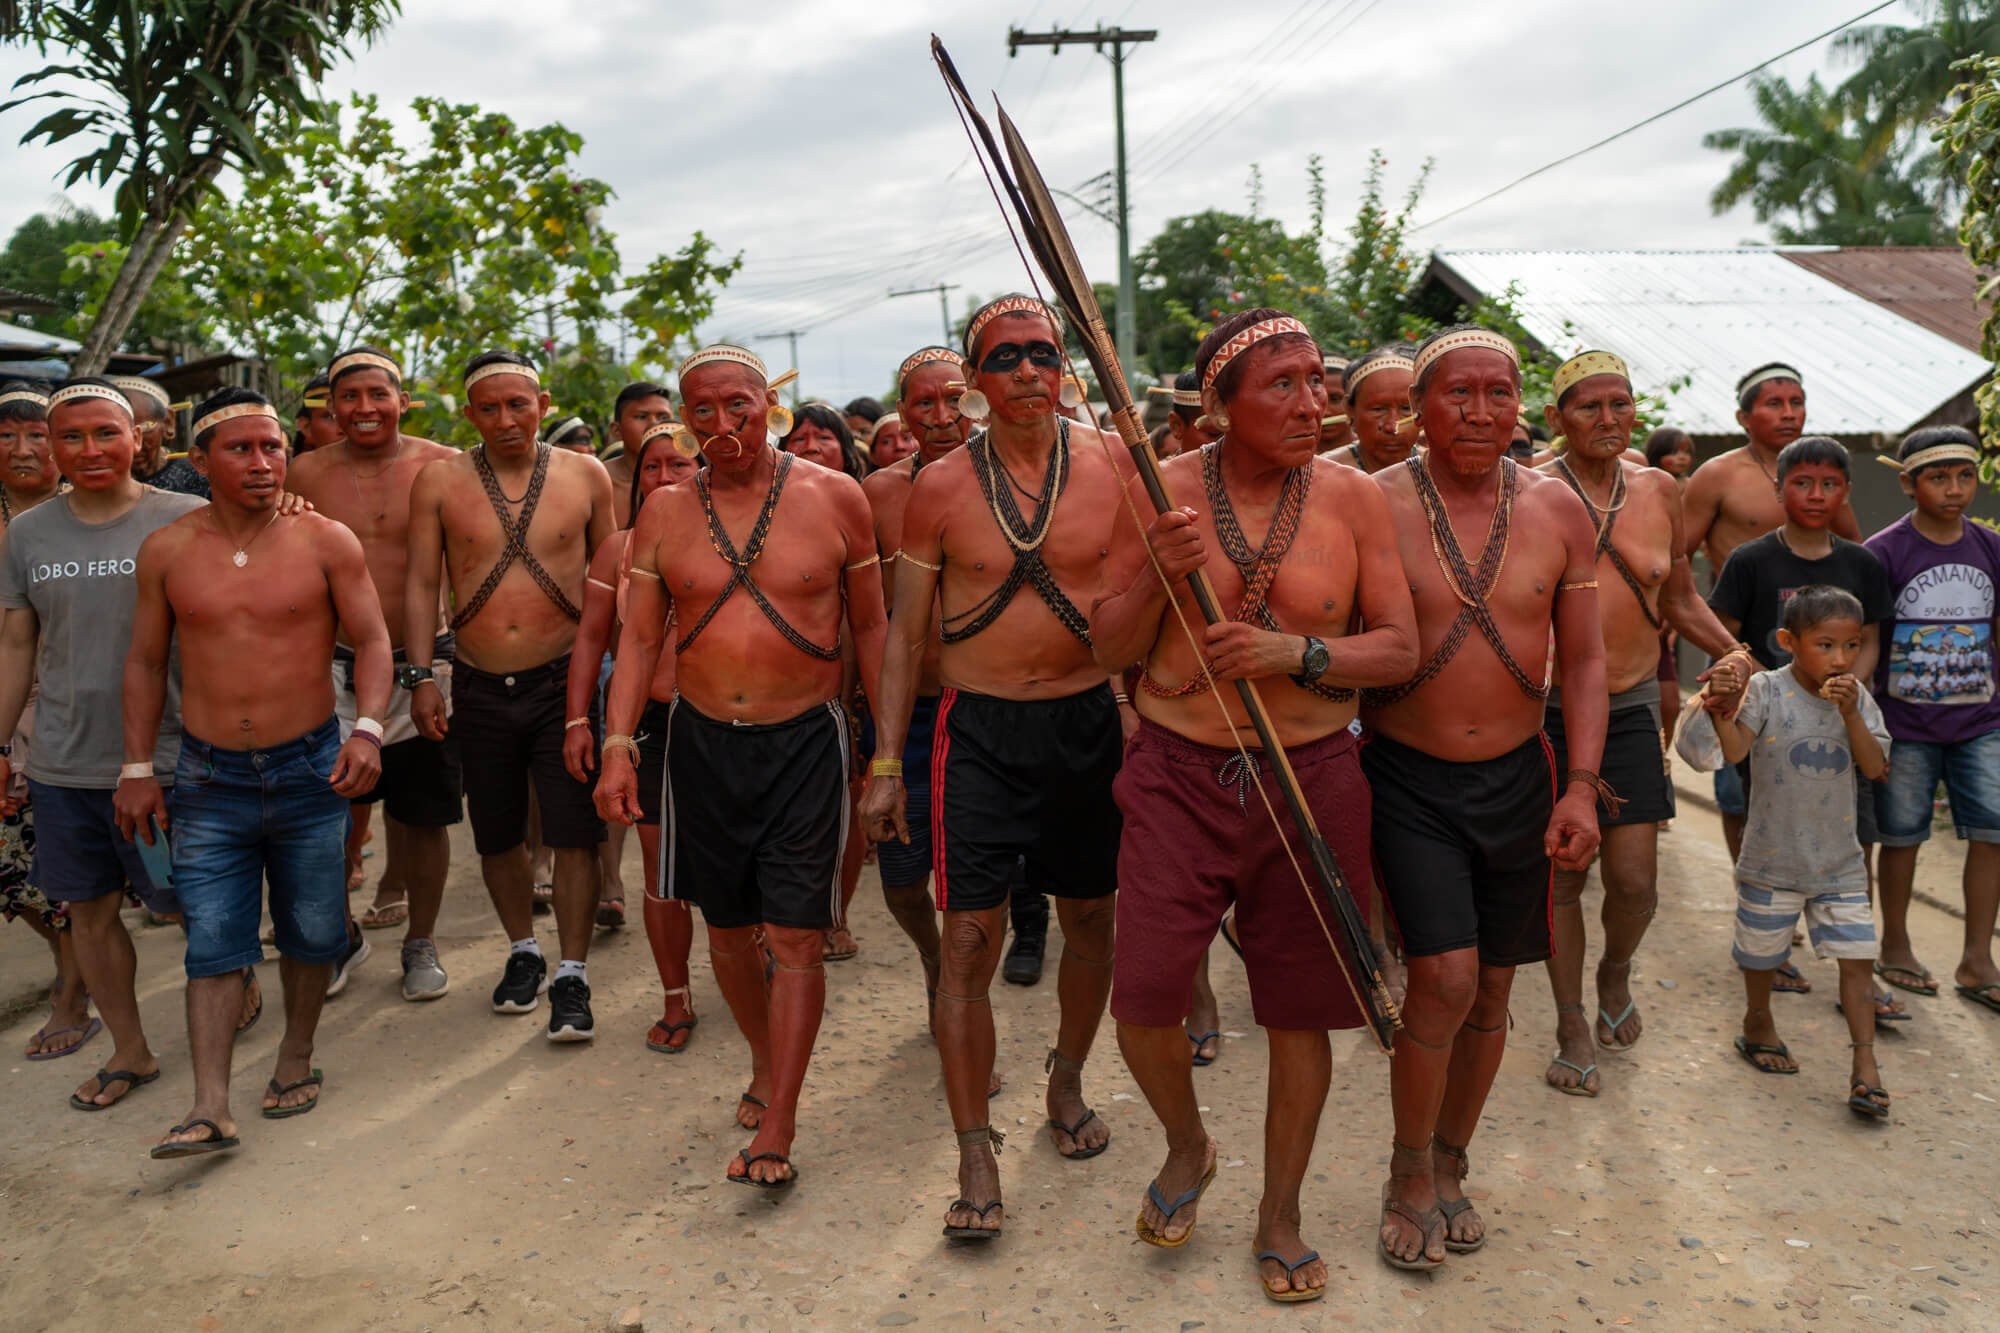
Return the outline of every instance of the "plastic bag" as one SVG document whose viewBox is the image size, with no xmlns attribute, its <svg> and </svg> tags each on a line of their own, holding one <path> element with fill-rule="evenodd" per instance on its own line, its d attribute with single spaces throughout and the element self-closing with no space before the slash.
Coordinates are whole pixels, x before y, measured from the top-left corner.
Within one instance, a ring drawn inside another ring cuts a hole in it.
<svg viewBox="0 0 2000 1333">
<path fill-rule="evenodd" d="M 1726 764 L 1720 741 L 1713 724 L 1712 716 L 1706 711 L 1707 691 L 1705 687 L 1688 699 L 1682 708 L 1677 722 L 1674 746 L 1676 753 L 1692 767 L 1701 772 L 1716 772 Z"/>
</svg>

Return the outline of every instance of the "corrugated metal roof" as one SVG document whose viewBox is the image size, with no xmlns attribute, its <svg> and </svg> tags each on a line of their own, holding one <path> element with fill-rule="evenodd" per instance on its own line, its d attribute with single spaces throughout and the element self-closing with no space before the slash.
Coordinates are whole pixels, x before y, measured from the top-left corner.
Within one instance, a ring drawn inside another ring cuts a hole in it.
<svg viewBox="0 0 2000 1333">
<path fill-rule="evenodd" d="M 82 343 L 57 335 L 38 331 L 0 320 L 0 347 L 10 351 L 25 349 L 67 355 L 81 350 Z"/>
<path fill-rule="evenodd" d="M 1850 247 L 1833 250 L 1780 250 L 1786 259 L 1826 278 L 1840 286 L 1917 323 L 1976 354 L 1981 348 L 1981 326 L 1992 306 L 1978 298 L 1978 279 L 1963 249 L 1956 247 Z"/>
<path fill-rule="evenodd" d="M 1733 385 L 1746 370 L 1768 361 L 1787 361 L 1801 369 L 1808 393 L 1808 429 L 1816 433 L 1858 435 L 1902 433 L 1992 371 L 1989 363 L 1943 336 L 1814 272 L 1775 248 L 1662 251 L 1548 251 L 1440 250 L 1432 261 L 1451 270 L 1465 285 L 1490 297 L 1518 284 L 1517 308 L 1527 331 L 1558 356 L 1598 347 L 1624 356 L 1641 391 L 1658 391 L 1682 376 L 1690 382 L 1668 400 L 1668 421 L 1699 435 L 1737 434 Z"/>
</svg>

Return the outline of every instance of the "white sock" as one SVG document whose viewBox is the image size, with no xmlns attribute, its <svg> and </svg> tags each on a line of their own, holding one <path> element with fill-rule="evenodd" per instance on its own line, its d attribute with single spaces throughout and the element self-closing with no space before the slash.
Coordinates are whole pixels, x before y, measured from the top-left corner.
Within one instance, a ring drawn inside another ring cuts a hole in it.
<svg viewBox="0 0 2000 1333">
<path fill-rule="evenodd" d="M 529 954 L 539 958 L 543 957 L 538 944 L 534 937 L 531 936 L 525 939 L 511 942 L 511 952 L 517 954 Z"/>
<path fill-rule="evenodd" d="M 587 983 L 586 963 L 582 961 L 564 959 L 560 961 L 556 974 L 555 979 L 560 979 L 572 977 Z"/>
</svg>

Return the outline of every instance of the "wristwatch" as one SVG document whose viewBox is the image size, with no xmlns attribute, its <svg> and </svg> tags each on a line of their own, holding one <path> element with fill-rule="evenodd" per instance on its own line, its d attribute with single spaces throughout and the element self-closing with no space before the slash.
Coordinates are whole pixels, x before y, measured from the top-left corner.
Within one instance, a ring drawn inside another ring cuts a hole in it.
<svg viewBox="0 0 2000 1333">
<path fill-rule="evenodd" d="M 1306 636 L 1300 672 L 1292 676 L 1293 681 L 1302 686 L 1314 683 L 1325 673 L 1330 664 L 1330 654 L 1324 642 L 1318 637 Z"/>
<path fill-rule="evenodd" d="M 419 683 L 435 680 L 433 667 L 421 666 L 406 663 L 395 666 L 395 683 L 406 691 L 412 691 Z"/>
<path fill-rule="evenodd" d="M 0 757 L 11 758 L 12 752 L 12 746 L 10 741 L 5 743 L 0 743 Z"/>
</svg>

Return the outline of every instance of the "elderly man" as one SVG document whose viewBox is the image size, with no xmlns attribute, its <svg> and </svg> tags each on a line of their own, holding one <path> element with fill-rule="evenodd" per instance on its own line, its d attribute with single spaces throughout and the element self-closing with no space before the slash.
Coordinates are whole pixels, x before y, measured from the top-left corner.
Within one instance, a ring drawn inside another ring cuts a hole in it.
<svg viewBox="0 0 2000 1333">
<path fill-rule="evenodd" d="M 173 445 L 178 428 L 169 393 L 158 383 L 142 376 L 111 376 L 111 381 L 124 393 L 132 407 L 138 432 L 139 448 L 133 462 L 133 477 L 155 488 L 208 499 L 209 482 L 183 457 L 174 457 Z"/>
<path fill-rule="evenodd" d="M 1581 871 L 1598 844 L 1595 802 L 1607 789 L 1596 772 L 1605 726 L 1604 650 L 1597 610 L 1594 535 L 1585 507 L 1561 482 L 1526 471 L 1505 456 L 1520 407 L 1519 355 L 1507 338 L 1473 325 L 1437 331 L 1420 346 L 1413 364 L 1413 402 L 1430 449 L 1375 477 L 1390 503 L 1403 565 L 1413 590 L 1423 658 L 1410 680 L 1364 695 L 1364 717 L 1373 734 L 1362 755 L 1373 793 L 1373 843 L 1381 885 L 1400 926 L 1409 966 L 1407 1000 L 1390 1074 L 1395 1135 L 1379 1240 L 1381 1256 L 1396 1268 L 1435 1269 L 1449 1250 L 1474 1251 L 1486 1241 L 1486 1225 L 1462 1190 L 1467 1148 L 1504 1052 L 1508 997 L 1515 968 L 1550 957 L 1550 864 Z M 1566 688 L 1563 703 L 1571 769 L 1559 771 L 1542 733 L 1547 691 L 1542 669 L 1552 636 Z"/>
<path fill-rule="evenodd" d="M 1635 1044 L 1644 1029 L 1630 983 L 1632 958 L 1655 912 L 1658 823 L 1675 815 L 1673 788 L 1665 766 L 1657 674 L 1659 635 L 1667 626 L 1717 658 L 1739 647 L 1695 589 L 1680 533 L 1680 487 L 1667 473 L 1632 462 L 1629 449 L 1637 409 L 1628 370 L 1620 357 L 1589 350 L 1565 361 L 1555 373 L 1546 415 L 1551 432 L 1567 436 L 1567 449 L 1538 470 L 1561 481 L 1584 503 L 1596 529 L 1598 600 L 1609 711 L 1599 772 L 1621 797 L 1617 807 L 1600 799 L 1603 952 L 1596 969 L 1597 1016 L 1594 1033 L 1582 1002 L 1585 925 L 1580 899 L 1587 875 L 1580 869 L 1558 868 L 1554 880 L 1554 952 L 1547 965 L 1557 1013 L 1558 1050 L 1544 1076 L 1550 1085 L 1567 1094 L 1594 1097 L 1601 1087 L 1595 1049 L 1622 1051 Z M 1559 766 L 1567 767 L 1561 678 L 1549 697 L 1544 727 Z"/>
<path fill-rule="evenodd" d="M 1211 680 L 1256 679 L 1307 799 L 1341 862 L 1358 874 L 1369 864 L 1369 797 L 1352 732 L 1357 688 L 1401 682 L 1416 666 L 1416 625 L 1387 507 L 1378 488 L 1353 470 L 1315 456 L 1325 401 L 1319 350 L 1301 323 L 1271 308 L 1242 312 L 1219 324 L 1196 351 L 1207 415 L 1226 426 L 1223 438 L 1162 468 L 1173 507 L 1141 534 L 1132 523 L 1115 523 L 1106 588 L 1090 622 L 1097 662 L 1109 670 L 1140 664 L 1139 725 L 1115 788 L 1123 819 L 1113 1012 L 1124 1057 L 1167 1133 L 1168 1158 L 1147 1193 L 1136 1229 L 1149 1245 L 1181 1246 L 1195 1227 L 1195 1203 L 1217 1170 L 1217 1147 L 1204 1128 L 1180 1024 L 1197 966 L 1232 902 L 1258 1024 L 1266 1028 L 1272 1081 L 1265 1125 L 1265 1187 L 1254 1242 L 1272 1300 L 1317 1299 L 1327 1284 L 1326 1266 L 1301 1238 L 1300 1190 L 1331 1076 L 1329 1029 L 1360 1026 L 1364 1016 L 1329 961 L 1309 888 L 1289 871 L 1289 829 L 1269 820 L 1263 802 L 1279 804 L 1254 733 L 1233 690 L 1210 699 Z M 1204 629 L 1198 651 L 1177 626 L 1201 623 L 1185 575 L 1206 566 L 1232 621 Z"/>
<path fill-rule="evenodd" d="M 681 419 L 709 463 L 691 484 L 663 487 L 645 502 L 631 540 L 629 600 L 610 695 L 597 804 L 606 817 L 630 824 L 639 816 L 634 731 L 648 697 L 670 625 L 679 627 L 671 658 L 676 698 L 669 717 L 664 794 L 668 843 L 662 850 L 664 895 L 699 903 L 706 923 L 716 981 L 751 1049 L 752 1079 L 737 1106 L 738 1123 L 757 1133 L 726 1169 L 730 1182 L 778 1190 L 798 1179 L 791 1158 L 799 1095 L 825 1005 L 825 932 L 841 924 L 840 868 L 850 820 L 847 725 L 841 704 L 843 615 L 866 694 L 875 701 L 885 624 L 869 508 L 858 484 L 843 473 L 802 463 L 768 442 L 789 423 L 760 358 L 740 347 L 716 345 L 700 350 L 680 365 Z M 767 993 L 760 928 L 774 963 Z"/>
<path fill-rule="evenodd" d="M 1351 418 L 1350 405 L 1343 377 L 1350 358 L 1327 354 L 1323 361 L 1323 383 L 1327 399 L 1326 414 L 1322 417 L 1319 452 L 1325 454 L 1346 447 L 1355 440 L 1355 432 Z"/>
<path fill-rule="evenodd" d="M 900 761 L 935 617 L 942 646 L 930 794 L 936 896 L 946 924 L 934 1023 L 960 1155 L 958 1199 L 946 1210 L 946 1236 L 991 1240 L 1002 1226 L 1001 1194 L 987 1106 L 996 1043 L 988 992 L 1004 939 L 1010 877 L 1024 856 L 1028 889 L 1055 896 L 1066 945 L 1060 968 L 1061 1029 L 1048 1057 L 1047 1121 L 1056 1149 L 1068 1161 L 1097 1156 L 1111 1135 L 1082 1097 L 1081 1073 L 1109 993 L 1119 819 L 1110 789 L 1122 752 L 1121 706 L 1092 656 L 1085 611 L 1096 596 L 1122 480 L 1091 430 L 1058 415 L 1062 337 L 1052 310 L 1033 298 L 1014 294 L 986 304 L 968 322 L 964 348 L 973 379 L 960 408 L 989 424 L 984 437 L 924 469 L 905 509 L 891 633 L 876 716 L 879 752 L 863 802 L 863 816 L 875 837 L 908 837 Z"/>
<path fill-rule="evenodd" d="M 590 554 L 613 528 L 610 478 L 594 458 L 552 448 L 537 437 L 550 402 L 533 364 L 513 352 L 489 351 L 471 359 L 463 376 L 464 414 L 481 435 L 481 446 L 424 465 L 411 492 L 404 646 L 409 661 L 402 678 L 420 734 L 441 741 L 446 733 L 446 705 L 431 672 L 441 570 L 449 571 L 457 652 L 452 679 L 452 728 L 463 767 L 468 811 L 487 889 L 510 942 L 509 958 L 491 1001 L 496 1013 L 531 1013 L 544 989 L 550 994 L 549 1041 L 588 1041 L 594 1034 L 586 962 L 597 899 L 597 848 L 606 836 L 587 785 L 568 773 L 562 750 L 568 728 L 596 725 L 595 717 L 565 718 L 567 673 Z M 532 872 L 524 842 L 531 785 L 539 805 L 543 842 L 555 849 L 555 908 L 561 956 L 552 982 L 534 934 Z"/>
<path fill-rule="evenodd" d="M 1374 349 L 1349 362 L 1342 373 L 1347 396 L 1347 413 L 1353 424 L 1353 442 L 1332 453 L 1334 460 L 1373 475 L 1409 459 L 1417 443 L 1416 418 L 1410 413 L 1410 392 L 1413 366 L 1411 349 L 1406 344 L 1389 344 Z"/>
</svg>

